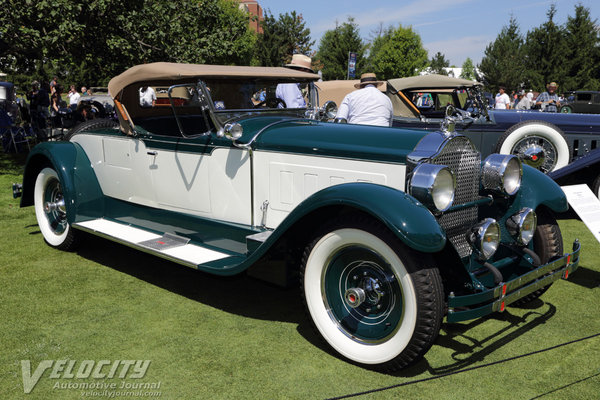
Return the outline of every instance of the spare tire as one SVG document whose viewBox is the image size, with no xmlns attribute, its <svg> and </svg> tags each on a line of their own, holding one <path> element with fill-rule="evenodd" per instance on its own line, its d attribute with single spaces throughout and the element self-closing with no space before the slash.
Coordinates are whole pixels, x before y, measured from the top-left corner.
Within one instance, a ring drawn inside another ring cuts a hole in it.
<svg viewBox="0 0 600 400">
<path fill-rule="evenodd" d="M 563 167 L 569 164 L 572 152 L 571 148 L 563 132 L 556 126 L 548 122 L 537 120 L 531 120 L 518 123 L 508 129 L 498 141 L 495 151 L 502 154 L 512 154 L 516 155 L 525 163 L 545 173 L 547 173 Z"/>
<path fill-rule="evenodd" d="M 69 141 L 73 135 L 86 131 L 103 128 L 116 128 L 120 125 L 116 121 L 109 119 L 103 118 L 105 119 L 94 119 L 82 122 L 71 129 L 64 137 L 64 141 Z"/>
</svg>

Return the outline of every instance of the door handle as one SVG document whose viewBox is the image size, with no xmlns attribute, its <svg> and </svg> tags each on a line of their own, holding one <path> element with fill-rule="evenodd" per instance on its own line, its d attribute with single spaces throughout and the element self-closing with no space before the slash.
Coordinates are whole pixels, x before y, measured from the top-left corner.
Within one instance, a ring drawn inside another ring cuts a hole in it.
<svg viewBox="0 0 600 400">
<path fill-rule="evenodd" d="M 157 151 L 148 151 L 147 154 L 152 156 L 156 156 L 158 154 Z"/>
</svg>

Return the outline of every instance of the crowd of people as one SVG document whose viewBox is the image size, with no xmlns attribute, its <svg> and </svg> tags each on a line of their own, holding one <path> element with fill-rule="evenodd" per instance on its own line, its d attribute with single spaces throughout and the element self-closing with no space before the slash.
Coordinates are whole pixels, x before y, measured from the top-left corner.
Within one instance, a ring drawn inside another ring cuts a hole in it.
<svg viewBox="0 0 600 400">
<path fill-rule="evenodd" d="M 562 103 L 565 101 L 564 96 L 557 94 L 558 85 L 554 82 L 550 82 L 546 87 L 546 91 L 541 93 L 534 99 L 534 94 L 532 90 L 527 91 L 521 90 L 517 92 L 513 91 L 510 96 L 506 92 L 506 88 L 502 86 L 499 87 L 499 92 L 495 95 L 494 109 L 500 110 L 511 109 L 522 110 L 539 109 L 546 112 L 558 112 Z"/>
<path fill-rule="evenodd" d="M 63 96 L 64 87 L 58 82 L 58 77 L 55 76 L 49 83 L 45 81 L 33 81 L 30 89 L 26 94 L 26 98 L 29 104 L 21 104 L 21 114 L 23 121 L 30 122 L 33 129 L 40 140 L 44 140 L 48 138 L 48 132 L 47 128 L 68 128 L 73 126 L 77 123 L 93 118 L 91 107 L 88 103 L 80 102 L 80 99 L 91 94 L 84 85 L 81 89 L 81 93 L 77 91 L 75 85 L 71 85 L 65 99 Z"/>
</svg>

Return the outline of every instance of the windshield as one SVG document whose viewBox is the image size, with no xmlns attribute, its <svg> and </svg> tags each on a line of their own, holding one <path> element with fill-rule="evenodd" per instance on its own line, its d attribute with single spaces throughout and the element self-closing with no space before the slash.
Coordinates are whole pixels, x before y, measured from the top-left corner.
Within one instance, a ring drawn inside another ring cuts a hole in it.
<svg viewBox="0 0 600 400">
<path fill-rule="evenodd" d="M 312 82 L 301 82 L 289 80 L 268 80 L 262 79 L 246 80 L 236 80 L 208 79 L 204 81 L 204 86 L 209 98 L 209 105 L 212 109 L 215 116 L 222 124 L 234 119 L 247 115 L 271 113 L 284 114 L 299 117 L 304 117 L 306 110 L 315 102 L 313 98 L 314 88 Z"/>
</svg>

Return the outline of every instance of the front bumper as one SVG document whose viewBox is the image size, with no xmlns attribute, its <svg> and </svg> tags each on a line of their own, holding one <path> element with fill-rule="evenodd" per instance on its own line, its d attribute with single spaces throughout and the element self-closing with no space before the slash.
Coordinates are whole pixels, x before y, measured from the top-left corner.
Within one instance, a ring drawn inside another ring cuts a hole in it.
<svg viewBox="0 0 600 400">
<path fill-rule="evenodd" d="M 578 268 L 581 245 L 576 239 L 573 244 L 573 251 L 547 264 L 541 266 L 508 282 L 502 283 L 493 288 L 474 294 L 459 296 L 450 295 L 448 299 L 448 309 L 447 322 L 456 322 L 473 319 L 498 311 L 504 311 L 506 306 L 544 287 L 561 278 L 567 279 L 570 274 Z"/>
</svg>

